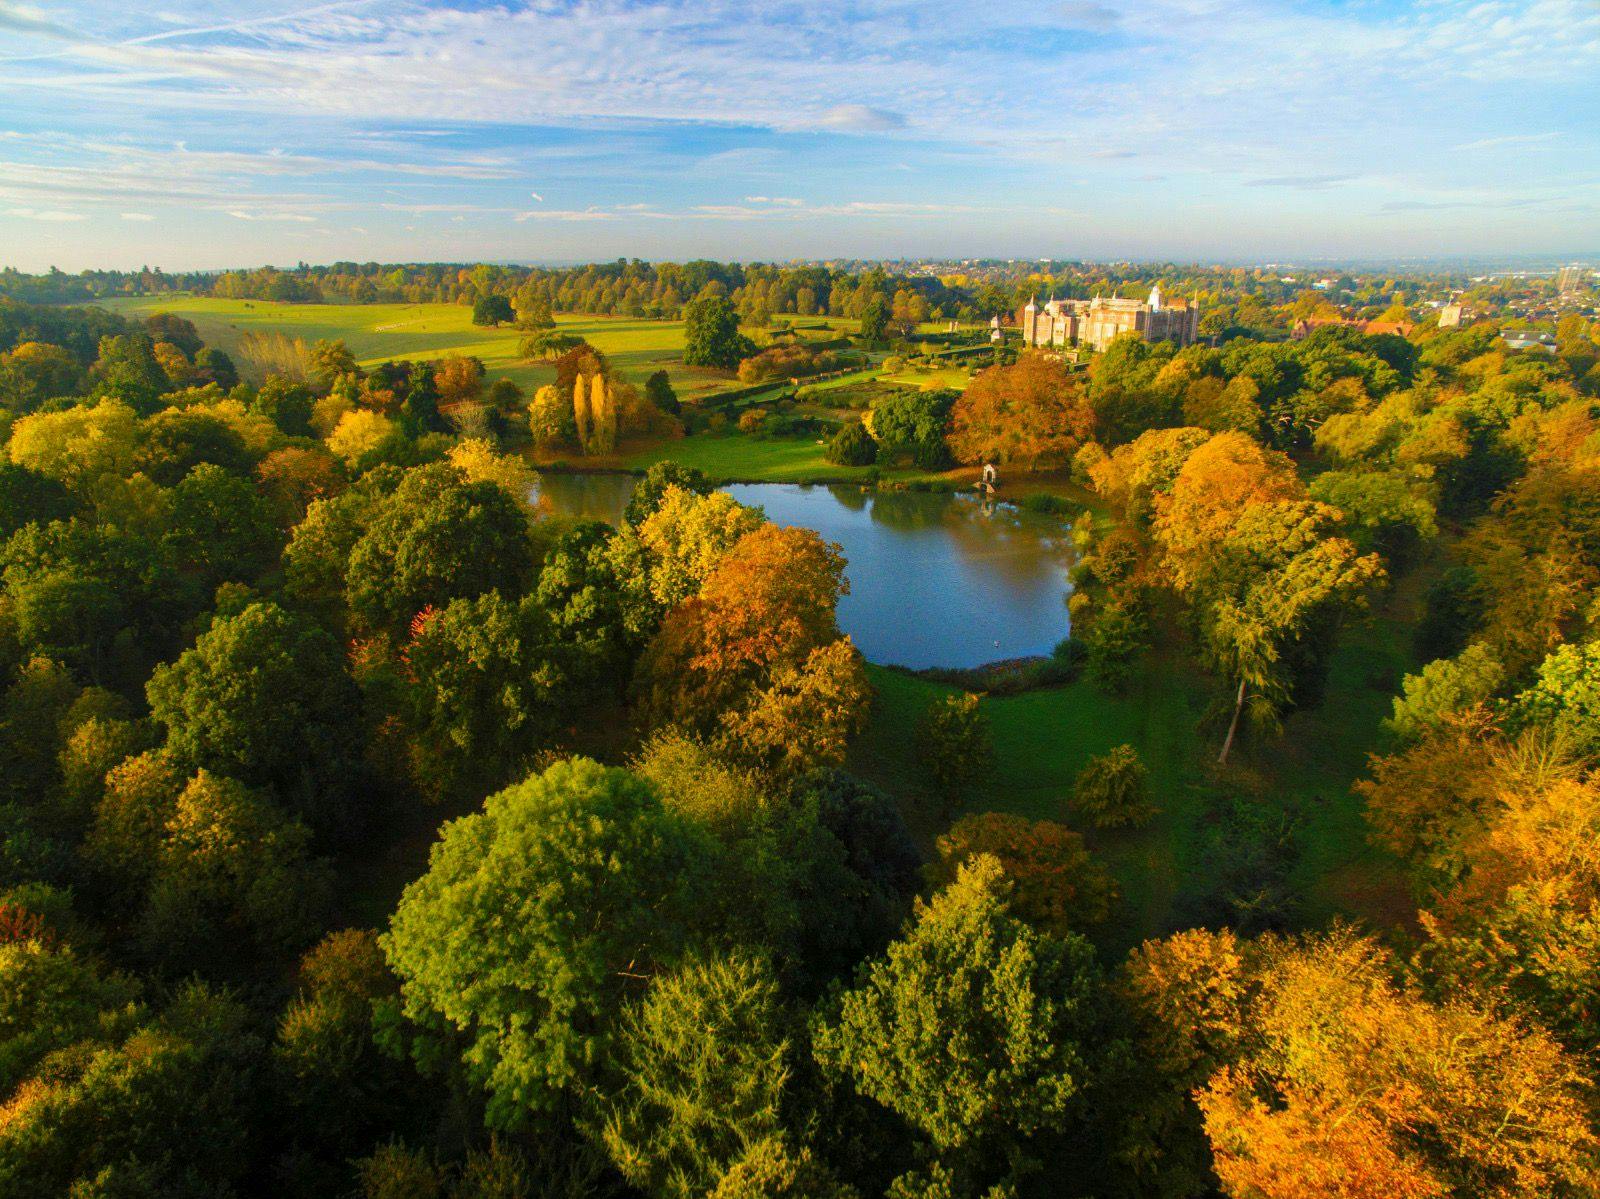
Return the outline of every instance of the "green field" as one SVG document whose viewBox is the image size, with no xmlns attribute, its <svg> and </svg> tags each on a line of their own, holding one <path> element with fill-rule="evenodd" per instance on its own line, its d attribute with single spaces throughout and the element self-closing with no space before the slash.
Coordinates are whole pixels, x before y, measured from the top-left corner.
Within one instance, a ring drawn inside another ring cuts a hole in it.
<svg viewBox="0 0 1600 1199">
<path fill-rule="evenodd" d="M 280 332 L 306 340 L 343 339 L 364 368 L 397 359 L 427 359 L 449 354 L 473 355 L 482 360 L 491 378 L 508 377 L 528 391 L 553 380 L 554 372 L 548 364 L 527 362 L 516 355 L 523 333 L 512 328 L 485 329 L 472 325 L 470 307 L 445 304 L 294 304 L 184 296 L 159 296 L 109 300 L 103 306 L 124 315 L 141 317 L 160 312 L 172 312 L 194 323 L 203 340 L 235 355 L 246 333 Z M 687 400 L 737 386 L 737 380 L 722 373 L 697 370 L 682 365 L 683 323 L 656 320 L 558 316 L 560 330 L 581 336 L 605 354 L 626 380 L 640 385 L 654 371 L 666 368 L 679 395 Z"/>
</svg>

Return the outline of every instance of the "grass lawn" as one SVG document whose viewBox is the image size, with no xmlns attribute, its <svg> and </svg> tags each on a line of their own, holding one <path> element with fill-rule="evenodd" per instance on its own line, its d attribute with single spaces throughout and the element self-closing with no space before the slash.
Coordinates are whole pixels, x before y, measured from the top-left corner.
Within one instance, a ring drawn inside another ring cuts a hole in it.
<svg viewBox="0 0 1600 1199">
<path fill-rule="evenodd" d="M 909 368 L 898 373 L 879 376 L 882 382 L 920 388 L 929 386 L 960 391 L 964 391 L 971 381 L 968 366 L 952 366 L 921 370 Z"/>
<path fill-rule="evenodd" d="M 553 367 L 518 359 L 517 348 L 525 334 L 513 328 L 484 329 L 472 325 L 470 307 L 446 304 L 293 304 L 183 296 L 117 298 L 103 303 L 110 310 L 136 318 L 169 311 L 193 322 L 204 340 L 234 355 L 246 333 L 275 331 L 307 340 L 343 339 L 364 368 L 395 359 L 427 359 L 453 353 L 481 358 L 491 378 L 508 377 L 529 391 L 554 379 Z M 619 318 L 561 316 L 556 319 L 560 329 L 583 337 L 606 355 L 626 380 L 640 385 L 655 370 L 666 369 L 681 397 L 689 399 L 738 386 L 736 379 L 682 365 L 683 322 Z"/>
<path fill-rule="evenodd" d="M 1208 815 L 1208 797 L 1226 788 L 1264 803 L 1288 804 L 1304 816 L 1293 883 L 1306 899 L 1305 918 L 1316 921 L 1340 914 L 1376 925 L 1396 924 L 1411 913 L 1399 865 L 1370 846 L 1351 783 L 1364 772 L 1366 749 L 1374 744 L 1394 686 L 1388 672 L 1405 667 L 1398 622 L 1379 620 L 1348 630 L 1334 661 L 1325 705 L 1287 720 L 1283 735 L 1244 746 L 1224 773 L 1213 766 L 1221 735 L 1201 723 L 1215 686 L 1181 660 L 1155 655 L 1126 695 L 1108 696 L 1085 681 L 1008 697 L 985 697 L 981 708 L 990 719 L 996 754 L 992 776 L 972 794 L 965 811 L 1001 811 L 1077 824 L 1065 807 L 1074 778 L 1088 759 L 1121 743 L 1133 744 L 1150 772 L 1151 795 L 1162 810 L 1144 829 L 1100 831 L 1079 827 L 1095 856 L 1117 878 L 1121 905 L 1098 939 L 1114 954 L 1166 930 L 1175 905 L 1187 894 L 1203 893 L 1211 876 L 1201 832 Z M 852 751 L 852 767 L 897 797 L 919 840 L 928 848 L 944 825 L 924 794 L 916 759 L 916 723 L 929 702 L 953 688 L 892 670 L 870 667 L 878 698 L 870 726 Z"/>
<path fill-rule="evenodd" d="M 811 438 L 757 438 L 733 431 L 718 433 L 704 432 L 679 439 L 655 443 L 623 453 L 613 462 L 598 463 L 637 471 L 667 459 L 700 469 L 715 482 L 779 482 L 796 483 L 868 480 L 874 468 L 835 465 L 824 458 L 825 443 Z M 902 482 L 939 481 L 954 484 L 974 483 L 979 475 L 975 468 L 944 473 L 895 468 L 878 470 L 878 478 Z"/>
</svg>

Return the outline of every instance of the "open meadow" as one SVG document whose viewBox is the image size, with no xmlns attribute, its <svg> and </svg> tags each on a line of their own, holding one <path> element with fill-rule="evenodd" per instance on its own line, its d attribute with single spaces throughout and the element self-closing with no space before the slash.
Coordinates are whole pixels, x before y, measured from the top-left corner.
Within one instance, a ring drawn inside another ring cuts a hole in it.
<svg viewBox="0 0 1600 1199">
<path fill-rule="evenodd" d="M 528 392 L 555 379 L 549 364 L 524 360 L 517 352 L 525 333 L 510 326 L 487 328 L 472 325 L 470 306 L 443 304 L 303 304 L 188 296 L 155 296 L 108 300 L 103 306 L 124 315 L 142 317 L 168 311 L 193 322 L 205 341 L 235 355 L 247 334 L 276 332 L 310 341 L 342 338 L 365 369 L 393 359 L 427 360 L 454 353 L 480 358 L 490 378 L 510 378 Z M 698 370 L 682 365 L 683 322 L 603 317 L 558 316 L 558 329 L 584 338 L 602 352 L 629 383 L 641 384 L 655 370 L 666 369 L 680 397 L 691 400 L 739 385 L 724 372 Z"/>
</svg>

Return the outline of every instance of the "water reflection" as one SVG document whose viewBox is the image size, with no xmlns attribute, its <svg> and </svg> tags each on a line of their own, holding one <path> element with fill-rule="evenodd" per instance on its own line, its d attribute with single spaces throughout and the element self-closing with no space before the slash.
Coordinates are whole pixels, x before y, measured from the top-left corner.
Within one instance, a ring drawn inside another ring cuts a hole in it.
<svg viewBox="0 0 1600 1199">
<path fill-rule="evenodd" d="M 859 487 L 762 484 L 729 486 L 727 490 L 743 503 L 761 506 L 775 523 L 810 527 L 843 548 L 852 592 L 840 602 L 840 623 L 872 661 L 910 666 L 972 666 L 999 659 L 1046 653 L 1067 633 L 1067 569 L 1072 551 L 1064 521 L 980 500 L 976 496 L 910 492 L 863 492 Z M 632 477 L 613 475 L 550 475 L 542 479 L 541 489 L 556 512 L 617 521 L 633 487 Z"/>
</svg>

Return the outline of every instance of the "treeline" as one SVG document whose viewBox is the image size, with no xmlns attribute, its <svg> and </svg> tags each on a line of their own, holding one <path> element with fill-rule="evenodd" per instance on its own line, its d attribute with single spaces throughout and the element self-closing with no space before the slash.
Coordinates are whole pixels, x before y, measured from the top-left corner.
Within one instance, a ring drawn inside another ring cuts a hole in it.
<svg viewBox="0 0 1600 1199">
<path fill-rule="evenodd" d="M 1007 319 L 1032 298 L 1079 298 L 1118 294 L 1142 298 L 1154 286 L 1201 303 L 1207 337 L 1285 334 L 1298 317 L 1341 313 L 1368 318 L 1386 315 L 1415 320 L 1424 310 L 1406 308 L 1422 298 L 1446 298 L 1470 282 L 1454 276 L 1334 273 L 1319 290 L 1304 272 L 1286 276 L 1274 270 L 1155 264 L 1038 263 L 1005 265 L 942 274 L 870 264 L 818 265 L 731 264 L 703 260 L 654 264 L 635 259 L 565 268 L 531 268 L 482 264 L 393 264 L 338 262 L 329 265 L 167 274 L 154 270 L 27 276 L 10 269 L 0 274 L 0 294 L 31 302 L 84 303 L 98 297 L 185 291 L 228 298 L 284 302 L 448 303 L 472 305 L 492 295 L 509 298 L 519 315 L 546 311 L 677 320 L 691 301 L 709 296 L 729 297 L 746 323 L 761 324 L 776 316 L 862 318 L 875 298 L 910 324 L 928 320 L 986 321 L 996 314 Z M 1485 309 L 1512 293 L 1502 284 L 1475 287 L 1472 299 Z"/>
</svg>

